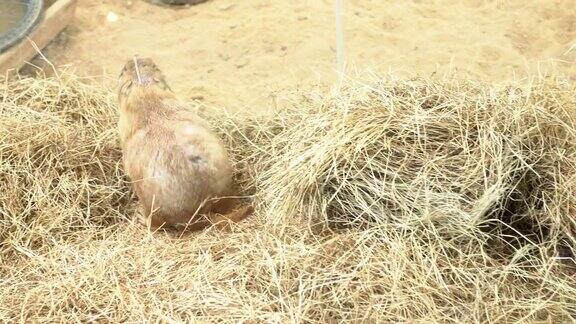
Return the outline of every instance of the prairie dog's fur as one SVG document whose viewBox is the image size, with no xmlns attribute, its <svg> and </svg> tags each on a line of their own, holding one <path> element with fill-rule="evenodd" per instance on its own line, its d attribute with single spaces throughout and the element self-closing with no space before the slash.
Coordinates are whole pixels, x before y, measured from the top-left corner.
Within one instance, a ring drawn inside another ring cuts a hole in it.
<svg viewBox="0 0 576 324">
<path fill-rule="evenodd" d="M 188 230 L 199 230 L 209 226 L 214 222 L 225 220 L 239 221 L 251 212 L 250 206 L 233 212 L 234 202 L 229 199 L 224 198 L 214 202 L 205 200 L 232 195 L 232 166 L 226 151 L 220 140 L 202 119 L 185 107 L 170 90 L 162 73 L 151 59 L 135 59 L 126 62 L 119 79 L 119 120 L 118 127 L 125 171 L 132 182 L 141 205 L 141 212 L 152 228 L 182 226 L 186 226 Z"/>
</svg>

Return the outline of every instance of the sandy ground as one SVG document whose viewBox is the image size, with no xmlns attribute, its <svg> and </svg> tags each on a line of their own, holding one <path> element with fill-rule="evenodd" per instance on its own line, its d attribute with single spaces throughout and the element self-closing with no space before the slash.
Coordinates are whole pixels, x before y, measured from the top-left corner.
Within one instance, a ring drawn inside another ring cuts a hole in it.
<svg viewBox="0 0 576 324">
<path fill-rule="evenodd" d="M 265 109 L 275 90 L 308 86 L 316 84 L 329 85 L 335 80 L 334 0 L 298 0 L 294 1 L 266 0 L 212 0 L 204 4 L 182 9 L 160 7 L 138 0 L 80 0 L 75 21 L 46 51 L 47 57 L 57 65 L 71 64 L 80 74 L 116 76 L 125 61 L 134 54 L 154 57 L 165 71 L 173 88 L 184 98 L 200 100 L 211 106 L 223 106 L 236 109 Z M 576 12 L 572 1 L 513 1 L 447 0 L 425 1 L 345 0 L 344 15 L 346 47 L 346 58 L 350 71 L 362 71 L 427 74 L 451 71 L 478 79 L 496 81 L 519 79 L 553 70 L 574 78 L 576 53 L 570 46 L 576 42 Z M 107 18 L 112 12 L 118 19 L 111 23 Z"/>
</svg>

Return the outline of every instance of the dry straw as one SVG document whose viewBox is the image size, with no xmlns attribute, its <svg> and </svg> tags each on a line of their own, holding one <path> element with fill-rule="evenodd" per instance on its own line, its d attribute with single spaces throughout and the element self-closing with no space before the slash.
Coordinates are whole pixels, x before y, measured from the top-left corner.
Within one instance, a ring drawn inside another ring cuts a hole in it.
<svg viewBox="0 0 576 324">
<path fill-rule="evenodd" d="M 575 242 L 575 116 L 574 87 L 553 79 L 522 87 L 496 87 L 464 81 L 386 80 L 364 84 L 352 82 L 335 99 L 322 93 L 296 93 L 283 97 L 276 112 L 258 117 L 209 112 L 205 114 L 227 142 L 238 166 L 238 178 L 257 206 L 258 214 L 227 234 L 212 230 L 179 239 L 161 233 L 151 234 L 132 221 L 135 204 L 122 172 L 115 128 L 116 112 L 113 95 L 101 88 L 86 85 L 77 78 L 63 73 L 59 79 L 16 79 L 0 86 L 0 320 L 11 322 L 36 320 L 73 321 L 211 320 L 281 322 L 374 321 L 423 320 L 457 322 L 487 322 L 535 320 L 569 321 L 575 319 L 576 280 L 570 262 L 558 260 L 558 256 L 568 257 Z"/>
</svg>

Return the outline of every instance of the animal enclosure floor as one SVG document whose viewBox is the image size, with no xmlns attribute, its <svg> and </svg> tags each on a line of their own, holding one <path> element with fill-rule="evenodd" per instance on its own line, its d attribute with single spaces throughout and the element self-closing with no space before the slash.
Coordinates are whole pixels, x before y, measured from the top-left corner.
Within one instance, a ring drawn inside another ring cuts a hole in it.
<svg viewBox="0 0 576 324">
<path fill-rule="evenodd" d="M 160 7 L 138 0 L 81 0 L 78 6 L 76 19 L 63 35 L 47 48 L 46 55 L 56 65 L 72 65 L 80 75 L 108 75 L 110 86 L 126 60 L 135 54 L 154 57 L 164 70 L 172 86 L 182 98 L 200 100 L 208 105 L 249 110 L 265 110 L 275 90 L 309 86 L 314 84 L 329 85 L 335 80 L 335 45 L 334 0 L 307 0 L 291 1 L 269 0 L 212 0 L 200 5 L 179 9 Z M 481 80 L 498 81 L 522 78 L 552 71 L 574 77 L 576 50 L 570 50 L 576 39 L 576 12 L 568 1 L 508 1 L 452 0 L 416 1 L 344 0 L 344 21 L 346 57 L 350 71 L 405 74 L 410 73 L 428 74 L 452 71 Z"/>
</svg>

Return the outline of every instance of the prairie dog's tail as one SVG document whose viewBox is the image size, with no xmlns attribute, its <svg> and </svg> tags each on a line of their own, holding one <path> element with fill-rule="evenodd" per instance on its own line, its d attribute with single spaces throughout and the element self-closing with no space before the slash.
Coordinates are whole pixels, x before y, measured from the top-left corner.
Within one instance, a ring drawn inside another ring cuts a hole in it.
<svg viewBox="0 0 576 324">
<path fill-rule="evenodd" d="M 199 231 L 207 228 L 213 225 L 220 229 L 225 230 L 229 229 L 229 222 L 233 222 L 236 223 L 241 221 L 253 213 L 254 209 L 252 205 L 247 205 L 249 206 L 244 206 L 229 213 L 223 215 L 211 213 L 205 215 L 205 218 L 189 223 L 191 224 L 182 225 L 182 229 L 186 232 L 190 232 Z"/>
</svg>

